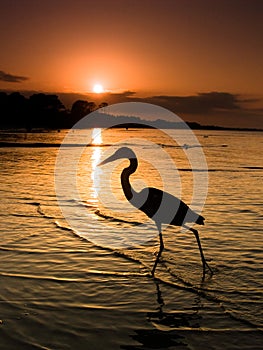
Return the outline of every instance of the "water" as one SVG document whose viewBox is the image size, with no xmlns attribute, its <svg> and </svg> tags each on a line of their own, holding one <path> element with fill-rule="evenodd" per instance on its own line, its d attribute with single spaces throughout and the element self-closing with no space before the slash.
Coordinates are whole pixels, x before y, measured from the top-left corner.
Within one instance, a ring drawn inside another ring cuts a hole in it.
<svg viewBox="0 0 263 350">
<path fill-rule="evenodd" d="M 155 227 L 144 215 L 131 208 L 124 198 L 120 185 L 119 176 L 124 163 L 116 163 L 114 169 L 106 166 L 97 171 L 96 165 L 111 145 L 121 141 L 129 145 L 144 139 L 150 140 L 154 145 L 145 147 L 150 161 L 141 161 L 137 172 L 131 180 L 138 189 L 147 185 L 162 188 L 167 187 L 189 204 L 192 198 L 193 174 L 186 156 L 198 144 L 189 144 L 184 151 L 159 131 L 149 130 L 108 130 L 102 134 L 96 145 L 84 149 L 79 165 L 77 186 L 79 191 L 79 198 L 69 197 L 70 191 L 66 183 L 61 205 L 80 213 L 84 210 L 90 219 L 88 224 L 80 215 L 78 223 L 88 225 L 90 232 L 79 232 L 65 220 L 58 205 L 54 185 L 54 170 L 58 147 L 66 132 L 21 134 L 1 133 L 1 140 L 5 142 L 0 149 L 1 155 L 1 168 L 0 287 L 0 349 L 223 349 L 261 349 L 263 340 L 262 291 L 262 217 L 263 191 L 262 186 L 263 164 L 262 157 L 263 133 L 219 131 L 197 131 L 196 135 L 203 148 L 208 163 L 209 175 L 208 193 L 202 213 L 207 223 L 199 231 L 205 254 L 215 274 L 201 283 L 202 270 L 198 249 L 193 235 L 178 228 L 167 228 L 164 232 L 165 249 L 161 263 L 157 267 L 155 281 L 150 275 L 158 245 Z M 169 166 L 155 155 L 155 144 L 176 161 L 178 171 L 174 174 Z M 109 195 L 108 183 L 111 175 L 113 196 Z M 130 246 L 131 239 L 140 245 Z M 163 174 L 158 174 L 158 165 Z M 31 147 L 20 147 L 29 143 Z M 144 222 L 144 226 L 137 225 Z"/>
</svg>

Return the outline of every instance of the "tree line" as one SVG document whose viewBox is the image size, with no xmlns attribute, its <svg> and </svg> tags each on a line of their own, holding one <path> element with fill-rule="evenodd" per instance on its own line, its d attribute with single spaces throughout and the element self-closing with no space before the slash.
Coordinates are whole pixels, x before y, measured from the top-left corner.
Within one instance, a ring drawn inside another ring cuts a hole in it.
<svg viewBox="0 0 263 350">
<path fill-rule="evenodd" d="M 9 94 L 5 92 L 0 92 L 0 128 L 25 128 L 28 132 L 35 128 L 59 129 L 66 128 L 70 128 L 83 117 L 88 114 L 99 108 L 105 107 L 108 105 L 105 101 L 97 106 L 94 102 L 90 102 L 85 100 L 78 100 L 73 103 L 70 109 L 67 109 L 59 99 L 57 95 L 52 94 L 36 93 L 27 98 L 17 91 Z"/>
</svg>

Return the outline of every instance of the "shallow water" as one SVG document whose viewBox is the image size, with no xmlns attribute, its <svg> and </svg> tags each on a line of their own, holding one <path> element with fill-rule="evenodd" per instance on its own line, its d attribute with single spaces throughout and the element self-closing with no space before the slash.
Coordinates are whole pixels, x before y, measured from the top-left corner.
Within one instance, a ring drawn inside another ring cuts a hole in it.
<svg viewBox="0 0 263 350">
<path fill-rule="evenodd" d="M 0 276 L 0 320 L 0 349 L 153 349 L 261 349 L 263 321 L 262 310 L 262 217 L 263 191 L 262 186 L 263 164 L 262 158 L 263 132 L 197 131 L 196 135 L 206 156 L 209 179 L 208 192 L 202 214 L 207 219 L 199 231 L 205 254 L 214 272 L 213 277 L 201 282 L 202 270 L 198 249 L 193 235 L 176 227 L 167 227 L 164 232 L 165 249 L 154 279 L 149 275 L 159 246 L 155 227 L 145 216 L 129 206 L 122 192 L 119 177 L 125 163 L 117 163 L 97 170 L 96 164 L 120 142 L 134 147 L 142 152 L 139 167 L 131 179 L 137 189 L 147 186 L 165 188 L 189 204 L 192 200 L 195 175 L 204 176 L 204 163 L 192 172 L 188 156 L 199 144 L 187 143 L 183 149 L 170 138 L 156 130 L 108 130 L 101 134 L 96 145 L 84 148 L 79 165 L 77 183 L 79 197 L 72 196 L 70 186 L 65 183 L 64 196 L 60 197 L 62 208 L 68 208 L 78 214 L 77 227 L 73 227 L 65 220 L 58 205 L 54 184 L 54 170 L 59 145 L 66 132 L 21 134 L 1 133 L 1 140 L 6 142 L 1 149 L 1 202 L 0 253 L 1 257 Z M 160 157 L 156 157 L 156 151 L 164 152 L 176 162 L 175 170 Z M 72 150 L 65 150 L 65 160 Z M 201 196 L 205 191 L 201 184 Z M 31 147 L 22 147 L 25 142 Z M 109 183 L 113 194 L 109 194 Z"/>
</svg>

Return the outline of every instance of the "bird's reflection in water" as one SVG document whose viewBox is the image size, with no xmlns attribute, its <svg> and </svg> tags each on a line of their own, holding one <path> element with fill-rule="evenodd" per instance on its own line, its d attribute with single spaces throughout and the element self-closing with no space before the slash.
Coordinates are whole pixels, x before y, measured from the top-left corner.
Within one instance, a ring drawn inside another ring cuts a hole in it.
<svg viewBox="0 0 263 350">
<path fill-rule="evenodd" d="M 176 311 L 172 312 L 163 312 L 163 308 L 165 305 L 161 292 L 159 283 L 156 279 L 155 282 L 157 293 L 157 301 L 159 305 L 158 311 L 152 312 L 148 312 L 147 316 L 150 321 L 155 324 L 160 326 L 164 326 L 165 329 L 172 328 L 196 328 L 200 328 L 199 321 L 201 317 L 198 313 L 199 309 L 197 306 L 193 311 L 193 307 L 189 312 L 180 312 Z"/>
<path fill-rule="evenodd" d="M 157 302 L 158 304 L 157 311 L 147 313 L 147 320 L 155 327 L 152 329 L 141 329 L 135 330 L 135 334 L 131 335 L 131 338 L 141 344 L 139 345 L 127 345 L 121 346 L 121 349 L 131 350 L 154 349 L 161 349 L 168 348 L 166 349 L 177 347 L 180 349 L 189 349 L 184 336 L 178 331 L 185 329 L 196 329 L 200 328 L 199 321 L 202 317 L 198 314 L 199 308 L 198 303 L 200 302 L 198 298 L 196 301 L 197 305 L 188 312 L 180 312 L 176 311 L 168 312 L 164 311 L 165 304 L 160 287 L 160 282 L 156 279 L 154 281 L 156 286 Z"/>
<path fill-rule="evenodd" d="M 122 346 L 121 345 L 121 349 L 130 350 L 163 349 L 173 347 L 180 346 L 180 349 L 188 349 L 188 346 L 182 342 L 183 337 L 177 334 L 173 331 L 169 331 L 165 332 L 157 329 L 151 330 L 135 330 L 136 334 L 131 336 L 135 340 L 142 344 L 137 346 L 132 345 Z"/>
</svg>

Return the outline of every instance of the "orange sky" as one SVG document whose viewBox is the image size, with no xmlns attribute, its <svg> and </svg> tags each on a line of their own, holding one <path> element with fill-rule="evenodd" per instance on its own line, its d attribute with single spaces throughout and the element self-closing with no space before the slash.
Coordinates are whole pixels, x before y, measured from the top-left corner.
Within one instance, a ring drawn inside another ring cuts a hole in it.
<svg viewBox="0 0 263 350">
<path fill-rule="evenodd" d="M 170 95 L 182 96 L 214 91 L 227 92 L 257 99 L 253 106 L 262 110 L 263 52 L 262 38 L 263 28 L 263 2 L 259 0 L 144 0 L 140 1 L 120 0 L 102 0 L 90 1 L 86 0 L 64 1 L 3 0 L 0 4 L 0 40 L 1 44 L 0 89 L 17 90 L 35 90 L 49 92 L 79 92 L 84 93 L 91 90 L 93 85 L 98 82 L 112 93 L 129 90 L 137 92 L 137 96 Z M 18 79 L 22 77 L 29 79 Z"/>
</svg>

